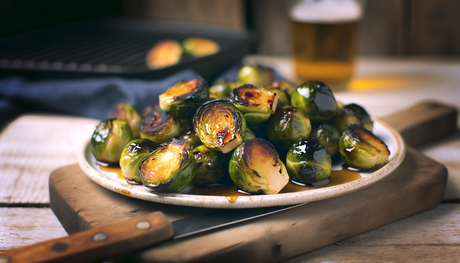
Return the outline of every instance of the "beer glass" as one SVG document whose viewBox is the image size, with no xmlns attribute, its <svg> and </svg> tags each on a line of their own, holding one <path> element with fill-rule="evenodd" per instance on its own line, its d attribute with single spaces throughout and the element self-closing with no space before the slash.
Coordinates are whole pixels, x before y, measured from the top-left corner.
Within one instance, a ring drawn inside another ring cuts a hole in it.
<svg viewBox="0 0 460 263">
<path fill-rule="evenodd" d="M 324 82 L 330 86 L 333 90 L 345 89 L 354 71 L 356 58 L 359 27 L 360 21 L 363 11 L 364 1 L 356 0 L 298 0 L 292 7 L 290 11 L 290 21 L 292 28 L 293 58 L 295 70 L 299 80 L 304 81 L 315 80 Z"/>
</svg>

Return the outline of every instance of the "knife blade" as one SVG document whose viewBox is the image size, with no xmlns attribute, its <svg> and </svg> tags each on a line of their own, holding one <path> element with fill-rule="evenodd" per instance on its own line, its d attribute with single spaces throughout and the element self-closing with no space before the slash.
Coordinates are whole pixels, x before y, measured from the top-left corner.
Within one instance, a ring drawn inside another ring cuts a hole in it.
<svg viewBox="0 0 460 263">
<path fill-rule="evenodd" d="M 96 228 L 64 237 L 14 249 L 0 254 L 0 263 L 31 262 L 90 262 L 112 258 L 125 253 L 142 249 L 170 240 L 174 240 L 235 224 L 302 206 L 304 203 L 290 206 L 260 208 L 254 209 L 217 210 L 207 213 L 170 222 L 164 214 L 159 211 L 110 225 Z"/>
</svg>

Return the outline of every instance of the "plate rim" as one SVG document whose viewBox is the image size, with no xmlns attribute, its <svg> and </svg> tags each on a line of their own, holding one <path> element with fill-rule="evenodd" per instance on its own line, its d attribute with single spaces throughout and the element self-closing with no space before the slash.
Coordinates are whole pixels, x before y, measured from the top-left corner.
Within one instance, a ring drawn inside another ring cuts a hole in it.
<svg viewBox="0 0 460 263">
<path fill-rule="evenodd" d="M 238 196 L 235 201 L 229 196 L 219 196 L 201 195 L 178 193 L 158 193 L 145 187 L 139 187 L 139 185 L 131 185 L 119 179 L 115 179 L 102 174 L 93 167 L 86 158 L 88 150 L 90 151 L 90 138 L 85 142 L 78 153 L 77 157 L 79 166 L 86 175 L 89 178 L 97 184 L 111 191 L 134 198 L 159 203 L 173 205 L 206 208 L 233 209 L 270 207 L 299 204 L 322 200 L 350 193 L 371 185 L 381 180 L 391 174 L 403 161 L 406 153 L 406 149 L 404 141 L 400 134 L 394 128 L 377 118 L 372 119 L 381 125 L 395 138 L 396 150 L 395 154 L 389 162 L 377 170 L 363 177 L 346 183 L 318 189 L 269 195 L 258 195 Z"/>
</svg>

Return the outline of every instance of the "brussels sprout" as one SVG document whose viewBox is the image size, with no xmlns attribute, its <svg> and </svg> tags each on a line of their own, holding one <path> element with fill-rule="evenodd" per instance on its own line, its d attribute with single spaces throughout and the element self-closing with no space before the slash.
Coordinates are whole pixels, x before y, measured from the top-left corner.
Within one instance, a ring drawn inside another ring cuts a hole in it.
<svg viewBox="0 0 460 263">
<path fill-rule="evenodd" d="M 117 118 L 127 122 L 129 125 L 131 129 L 133 138 L 138 138 L 139 136 L 139 132 L 142 118 L 140 114 L 134 106 L 126 103 L 119 103 L 114 107 L 113 107 L 109 113 L 108 119 Z"/>
<path fill-rule="evenodd" d="M 317 122 L 326 121 L 332 118 L 336 112 L 337 103 L 333 94 L 331 90 L 325 83 L 318 81 L 309 81 L 299 85 L 296 89 L 292 94 L 291 99 L 291 104 L 295 106 L 305 113 L 309 117 L 312 122 Z"/>
<path fill-rule="evenodd" d="M 336 125 L 341 133 L 345 131 L 348 125 L 353 124 L 357 124 L 361 125 L 368 130 L 372 132 L 373 126 L 373 122 L 370 117 L 370 115 L 366 112 L 364 108 L 356 104 L 349 104 L 342 107 L 338 112 L 332 119 L 332 120 Z"/>
<path fill-rule="evenodd" d="M 111 164 L 118 163 L 122 152 L 125 146 L 128 142 L 132 140 L 132 133 L 129 125 L 125 121 L 118 119 L 110 119 L 101 121 L 99 125 L 96 128 L 92 136 L 91 142 L 92 144 L 92 152 L 95 157 L 98 161 L 107 163 Z"/>
<path fill-rule="evenodd" d="M 332 160 L 327 148 L 326 148 L 320 144 L 319 140 L 311 138 L 303 138 L 296 142 L 289 150 L 286 159 L 286 166 L 291 180 L 298 183 L 308 184 L 312 184 L 329 178 L 331 173 Z"/>
<path fill-rule="evenodd" d="M 211 97 L 218 99 L 225 99 L 230 97 L 230 94 L 233 89 L 237 88 L 238 83 L 223 79 L 219 79 L 209 88 L 210 96 Z"/>
<path fill-rule="evenodd" d="M 196 171 L 196 162 L 190 149 L 190 146 L 185 142 L 174 138 L 160 145 L 146 157 L 144 159 L 139 169 L 140 174 L 143 184 L 147 187 L 166 192 L 180 192 L 192 181 Z"/>
<path fill-rule="evenodd" d="M 273 82 L 274 78 L 274 71 L 270 68 L 265 67 L 261 66 L 243 66 L 238 70 L 237 75 L 237 81 L 246 84 L 251 84 L 264 87 L 269 85 Z"/>
<path fill-rule="evenodd" d="M 192 182 L 197 185 L 202 185 L 215 183 L 219 181 L 226 174 L 228 170 L 228 160 L 223 154 L 219 152 L 213 151 L 204 145 L 199 145 L 193 150 L 193 154 L 195 158 L 197 169 L 195 176 Z"/>
<path fill-rule="evenodd" d="M 180 61 L 182 54 L 182 48 L 179 42 L 175 40 L 163 40 L 154 45 L 148 52 L 146 56 L 146 65 L 151 69 L 159 69 L 171 66 L 176 64 Z"/>
<path fill-rule="evenodd" d="M 281 79 L 273 82 L 272 85 L 274 88 L 278 88 L 282 90 L 290 97 L 295 90 L 296 88 L 296 86 L 292 83 L 286 80 Z"/>
<path fill-rule="evenodd" d="M 213 100 L 205 103 L 197 110 L 193 119 L 194 130 L 196 131 L 201 141 L 210 149 L 224 153 L 230 152 L 243 142 L 243 134 L 246 129 L 246 122 L 241 112 L 228 100 Z"/>
<path fill-rule="evenodd" d="M 161 110 L 160 108 L 155 108 L 146 115 L 146 117 L 142 120 L 140 132 L 140 137 L 149 139 L 158 144 L 160 144 L 169 140 L 174 137 L 178 136 L 180 133 L 180 125 L 169 112 Z"/>
<path fill-rule="evenodd" d="M 128 182 L 142 184 L 142 181 L 139 172 L 139 168 L 141 164 L 143 159 L 153 151 L 156 147 L 155 143 L 147 139 L 142 139 L 138 138 L 131 141 L 126 145 L 122 152 L 119 163 L 121 168 L 122 173 Z"/>
<path fill-rule="evenodd" d="M 338 148 L 339 140 L 341 134 L 338 129 L 334 124 L 326 122 L 327 123 L 322 123 L 314 125 L 313 124 L 312 130 L 310 136 L 312 138 L 318 139 L 320 141 L 321 145 L 325 146 L 328 150 L 331 156 L 335 156 L 338 152 Z"/>
<path fill-rule="evenodd" d="M 339 152 L 344 162 L 350 166 L 357 168 L 368 169 L 384 165 L 388 162 L 390 152 L 386 144 L 369 131 L 360 125 L 356 124 L 352 124 L 347 126 L 345 131 L 340 138 L 339 143 Z"/>
<path fill-rule="evenodd" d="M 266 89 L 273 93 L 274 95 L 275 93 L 278 98 L 278 102 L 277 109 L 278 109 L 285 105 L 290 105 L 290 99 L 288 95 L 284 91 L 279 88 L 271 87 L 273 86 L 268 86 Z"/>
<path fill-rule="evenodd" d="M 278 99 L 277 95 L 272 93 L 266 89 L 262 87 L 250 84 L 246 84 L 242 86 L 233 90 L 231 94 L 231 101 L 239 110 L 243 112 L 245 119 L 247 123 L 252 125 L 261 123 L 267 120 L 275 111 L 278 103 Z"/>
<path fill-rule="evenodd" d="M 165 92 L 159 96 L 159 104 L 161 109 L 170 112 L 175 118 L 180 119 L 192 119 L 195 112 L 201 104 L 207 101 L 209 97 L 209 89 L 205 81 L 200 77 L 195 78 L 184 82 L 180 82 L 175 85 L 171 87 Z"/>
<path fill-rule="evenodd" d="M 191 121 L 187 121 L 187 123 L 185 123 L 181 124 L 181 132 L 178 138 L 178 139 L 186 142 L 193 148 L 201 144 L 202 144 L 198 135 L 195 131 L 193 127 L 193 123 Z"/>
<path fill-rule="evenodd" d="M 244 142 L 251 139 L 255 139 L 256 137 L 254 133 L 250 128 L 246 126 L 246 128 L 244 132 L 242 134 L 243 142 Z"/>
<path fill-rule="evenodd" d="M 289 181 L 289 177 L 285 165 L 280 159 L 278 154 L 272 144 L 260 138 L 256 138 L 245 142 L 236 148 L 232 155 L 229 165 L 229 173 L 232 180 L 241 190 L 251 193 L 277 194 Z"/>
<path fill-rule="evenodd" d="M 309 119 L 303 112 L 299 110 L 295 107 L 291 105 L 286 105 L 288 106 L 284 106 L 279 110 L 268 120 L 267 125 L 266 132 L 269 139 L 277 148 L 288 150 L 295 142 L 304 137 L 309 137 L 311 130 L 311 124 Z"/>
<path fill-rule="evenodd" d="M 183 49 L 185 54 L 194 56 L 195 57 L 200 57 L 212 55 L 216 53 L 220 50 L 220 47 L 218 43 L 210 39 L 199 37 L 188 37 L 190 38 L 185 39 L 183 43 Z"/>
</svg>

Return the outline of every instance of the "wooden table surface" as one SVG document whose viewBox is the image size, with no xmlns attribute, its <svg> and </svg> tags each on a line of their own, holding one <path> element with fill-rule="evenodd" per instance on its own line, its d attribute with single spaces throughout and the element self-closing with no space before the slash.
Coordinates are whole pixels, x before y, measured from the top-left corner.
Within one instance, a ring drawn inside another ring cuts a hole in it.
<svg viewBox="0 0 460 263">
<path fill-rule="evenodd" d="M 90 137 L 98 120 L 38 113 L 19 116 L 13 122 L 1 125 L 0 145 L 0 252 L 14 248 L 67 235 L 57 219 L 49 207 L 48 181 L 51 171 L 62 166 L 76 163 L 76 154 Z M 449 176 L 443 202 L 433 209 L 381 227 L 328 246 L 291 258 L 287 262 L 457 262 L 460 257 L 460 131 L 454 135 L 420 149 L 423 153 L 448 167 Z M 344 103 L 358 103 L 368 110 L 373 117 L 384 116 L 424 100 L 433 99 L 460 108 L 460 61 L 421 58 L 408 60 L 375 58 L 360 58 L 356 78 L 351 82 L 349 90 L 335 92 L 336 98 Z M 245 59 L 249 64 L 254 62 L 274 67 L 286 78 L 296 82 L 289 58 L 281 57 L 250 56 Z"/>
</svg>

